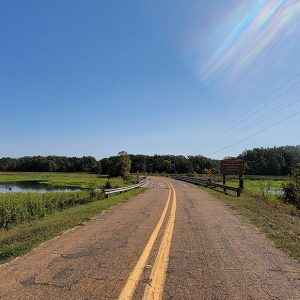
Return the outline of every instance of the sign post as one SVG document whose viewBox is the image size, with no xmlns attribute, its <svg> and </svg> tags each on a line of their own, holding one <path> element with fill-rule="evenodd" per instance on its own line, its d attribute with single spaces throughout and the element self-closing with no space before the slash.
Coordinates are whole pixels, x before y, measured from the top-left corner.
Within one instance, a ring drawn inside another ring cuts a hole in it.
<svg viewBox="0 0 300 300">
<path fill-rule="evenodd" d="M 226 182 L 226 175 L 239 175 L 239 187 L 241 191 L 244 187 L 244 178 L 245 164 L 244 160 L 238 159 L 226 159 L 222 161 L 221 162 L 221 172 L 223 175 L 223 183 L 225 186 Z M 224 191 L 226 192 L 226 190 L 224 187 Z"/>
</svg>

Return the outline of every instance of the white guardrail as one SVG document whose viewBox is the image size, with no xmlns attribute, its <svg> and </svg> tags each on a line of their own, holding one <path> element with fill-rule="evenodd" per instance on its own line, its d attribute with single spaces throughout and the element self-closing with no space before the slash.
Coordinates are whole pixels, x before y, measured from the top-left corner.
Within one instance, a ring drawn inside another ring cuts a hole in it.
<svg viewBox="0 0 300 300">
<path fill-rule="evenodd" d="M 122 193 L 126 191 L 132 190 L 133 189 L 138 188 L 145 184 L 147 179 L 145 176 L 138 184 L 136 184 L 129 186 L 119 188 L 111 189 L 104 189 L 104 195 L 107 197 L 109 197 L 109 195 L 117 193 Z"/>
</svg>

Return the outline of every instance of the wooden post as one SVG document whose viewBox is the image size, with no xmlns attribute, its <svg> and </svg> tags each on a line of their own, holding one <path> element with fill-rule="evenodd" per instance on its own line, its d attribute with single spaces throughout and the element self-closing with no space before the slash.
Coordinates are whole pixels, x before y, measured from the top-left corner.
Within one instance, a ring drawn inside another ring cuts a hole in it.
<svg viewBox="0 0 300 300">
<path fill-rule="evenodd" d="M 239 186 L 240 190 L 243 190 L 244 188 L 244 178 L 243 174 L 240 174 L 239 177 Z"/>
<path fill-rule="evenodd" d="M 223 174 L 223 185 L 226 185 L 226 176 L 227 175 Z M 224 191 L 226 194 L 226 187 L 224 187 Z"/>
</svg>

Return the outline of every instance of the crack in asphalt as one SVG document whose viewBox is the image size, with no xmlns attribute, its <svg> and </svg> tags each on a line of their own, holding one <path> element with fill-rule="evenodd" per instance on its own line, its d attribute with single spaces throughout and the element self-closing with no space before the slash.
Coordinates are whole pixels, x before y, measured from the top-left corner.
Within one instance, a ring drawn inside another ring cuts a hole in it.
<svg viewBox="0 0 300 300">
<path fill-rule="evenodd" d="M 29 287 L 37 285 L 44 286 L 48 286 L 57 288 L 61 288 L 60 289 L 65 287 L 65 285 L 59 285 L 51 283 L 45 282 L 39 282 L 37 281 L 37 277 L 38 275 L 36 273 L 31 276 L 27 278 L 22 281 L 20 281 L 20 285 L 21 284 L 25 287 Z"/>
</svg>

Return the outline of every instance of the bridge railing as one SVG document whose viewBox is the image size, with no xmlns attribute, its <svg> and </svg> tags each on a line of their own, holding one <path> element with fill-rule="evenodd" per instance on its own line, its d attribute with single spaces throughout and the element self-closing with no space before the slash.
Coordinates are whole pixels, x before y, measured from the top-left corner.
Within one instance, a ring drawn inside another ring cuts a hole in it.
<svg viewBox="0 0 300 300">
<path fill-rule="evenodd" d="M 139 183 L 132 185 L 119 188 L 109 189 L 105 189 L 103 190 L 105 197 L 109 197 L 109 195 L 119 193 L 123 193 L 123 192 L 138 188 L 145 184 L 147 179 L 146 177 L 143 177 L 141 181 Z"/>
<path fill-rule="evenodd" d="M 204 179 L 195 177 L 183 176 L 174 176 L 174 180 L 175 179 L 191 183 L 197 185 L 212 188 L 221 188 L 225 192 L 228 190 L 233 191 L 237 193 L 237 197 L 240 197 L 241 191 L 241 189 L 239 188 L 234 187 L 222 184 L 216 183 L 213 182 L 208 179 Z"/>
</svg>

